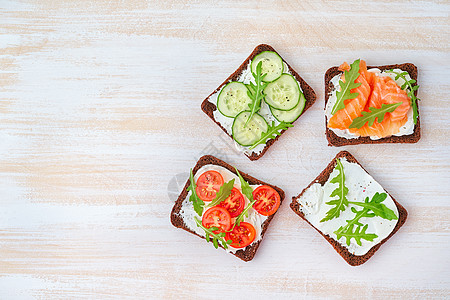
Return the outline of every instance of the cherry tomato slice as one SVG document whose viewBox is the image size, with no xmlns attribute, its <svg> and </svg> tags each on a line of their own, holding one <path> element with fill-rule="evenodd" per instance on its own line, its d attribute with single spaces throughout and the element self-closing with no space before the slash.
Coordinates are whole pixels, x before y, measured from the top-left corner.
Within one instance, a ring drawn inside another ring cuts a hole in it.
<svg viewBox="0 0 450 300">
<path fill-rule="evenodd" d="M 220 188 L 224 182 L 223 178 L 219 172 L 210 170 L 212 171 L 207 171 L 200 175 L 196 183 L 197 187 L 196 188 L 196 192 L 200 199 L 204 201 L 212 201 L 215 197 Z"/>
<path fill-rule="evenodd" d="M 226 234 L 226 240 L 232 240 L 232 243 L 229 245 L 234 248 L 243 248 L 249 245 L 254 241 L 256 234 L 255 228 L 249 223 L 245 222 L 241 222 L 239 226 L 234 227 L 234 229 Z"/>
<path fill-rule="evenodd" d="M 253 207 L 256 211 L 262 215 L 266 216 L 270 216 L 276 212 L 280 205 L 280 196 L 276 190 L 269 186 L 265 185 L 256 188 L 253 192 L 253 199 L 256 201 Z"/>
<path fill-rule="evenodd" d="M 223 232 L 230 230 L 232 225 L 231 220 L 230 214 L 229 213 L 225 208 L 216 206 L 209 209 L 203 214 L 202 221 L 202 225 L 207 228 L 214 227 L 220 228 L 219 229 L 212 232 L 216 233 Z"/>
<path fill-rule="evenodd" d="M 230 213 L 231 218 L 237 217 L 244 209 L 245 204 L 245 200 L 242 194 L 237 188 L 233 188 L 230 195 L 224 200 L 217 205 L 224 208 Z"/>
</svg>

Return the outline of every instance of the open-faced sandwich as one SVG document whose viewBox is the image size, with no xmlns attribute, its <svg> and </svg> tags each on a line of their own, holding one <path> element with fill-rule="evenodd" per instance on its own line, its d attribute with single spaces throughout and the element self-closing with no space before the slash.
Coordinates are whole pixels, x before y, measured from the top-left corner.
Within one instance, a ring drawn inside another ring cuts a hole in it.
<svg viewBox="0 0 450 300">
<path fill-rule="evenodd" d="M 176 227 L 181 228 L 198 236 L 212 242 L 215 248 L 220 247 L 245 261 L 252 260 L 272 219 L 284 198 L 284 192 L 279 188 L 256 179 L 242 172 L 213 156 L 207 155 L 200 158 L 193 170 L 191 170 L 190 177 L 172 209 L 171 222 Z"/>
<path fill-rule="evenodd" d="M 358 59 L 350 65 L 344 63 L 339 67 L 330 68 L 325 75 L 325 99 L 326 133 L 329 145 L 338 146 L 366 143 L 416 143 L 420 138 L 420 128 L 417 93 L 417 67 L 410 63 L 372 67 L 367 67 L 365 61 Z"/>
<path fill-rule="evenodd" d="M 297 196 L 292 198 L 291 209 L 318 231 L 336 250 L 351 266 L 363 264 L 403 225 L 407 217 L 407 212 L 374 178 L 369 175 L 352 155 L 346 151 L 341 151 L 314 181 Z"/>
<path fill-rule="evenodd" d="M 313 90 L 281 57 L 270 45 L 260 44 L 235 72 L 231 75 L 211 94 L 201 103 L 202 110 L 234 140 L 236 148 L 252 160 L 256 160 L 260 158 L 283 132 L 294 125 L 292 124 L 314 103 L 316 96 Z"/>
</svg>

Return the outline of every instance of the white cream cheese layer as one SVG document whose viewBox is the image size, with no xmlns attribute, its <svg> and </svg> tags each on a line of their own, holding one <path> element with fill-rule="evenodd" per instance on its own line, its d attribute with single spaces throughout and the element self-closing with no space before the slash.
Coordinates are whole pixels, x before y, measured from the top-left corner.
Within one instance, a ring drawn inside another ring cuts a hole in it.
<svg viewBox="0 0 450 300">
<path fill-rule="evenodd" d="M 197 226 L 194 217 L 197 217 L 201 222 L 201 217 L 194 211 L 193 204 L 189 200 L 191 193 L 190 191 L 187 196 L 183 201 L 182 206 L 180 210 L 180 214 L 186 226 L 191 230 L 205 238 L 205 234 L 204 230 Z M 207 171 L 213 170 L 219 172 L 222 176 L 225 183 L 235 178 L 234 187 L 242 192 L 239 177 L 227 169 L 217 165 L 209 164 L 200 168 L 194 177 L 194 180 L 197 181 L 200 175 Z M 260 240 L 263 226 L 268 217 L 260 214 L 252 208 L 250 208 L 248 217 L 244 217 L 244 221 L 253 225 L 255 229 L 256 233 L 255 239 L 250 246 Z M 234 253 L 240 249 L 230 247 L 225 251 Z M 247 197 L 243 194 L 246 202 L 245 207 L 250 203 Z M 261 185 L 250 185 L 254 190 Z M 206 201 L 205 205 L 209 203 Z M 203 214 L 206 210 L 204 208 Z"/>
<path fill-rule="evenodd" d="M 232 135 L 232 127 L 234 118 L 227 117 L 221 114 L 217 108 L 213 113 L 214 119 L 222 125 L 225 129 L 229 135 Z M 276 127 L 280 122 L 273 116 L 269 107 L 264 101 L 262 101 L 260 110 L 257 112 L 271 125 L 273 121 Z M 251 82 L 255 83 L 254 78 L 251 72 L 251 59 L 247 66 L 238 77 L 237 81 L 247 84 Z M 262 152 L 266 145 L 266 143 L 258 145 L 254 149 L 250 150 L 246 147 L 242 146 L 235 142 L 234 143 L 237 150 L 243 152 L 248 155 L 251 155 L 252 153 L 259 154 Z M 207 100 L 217 106 L 217 100 L 221 90 L 219 90 L 211 95 Z M 292 75 L 286 63 L 283 60 L 283 73 L 287 73 Z M 303 93 L 300 82 L 296 80 L 298 84 L 300 91 Z"/>
<path fill-rule="evenodd" d="M 325 203 L 338 198 L 329 196 L 338 187 L 338 183 L 329 183 L 340 172 L 335 169 L 330 175 L 328 180 L 323 186 L 318 183 L 312 184 L 297 200 L 300 205 L 300 209 L 308 221 L 325 235 L 328 235 L 345 247 L 354 255 L 365 255 L 372 247 L 380 242 L 390 234 L 396 225 L 398 220 L 387 220 L 380 217 L 364 218 L 359 219 L 362 224 L 368 224 L 367 233 L 375 233 L 378 237 L 371 242 L 362 239 L 360 247 L 352 237 L 349 247 L 346 243 L 345 236 L 338 240 L 334 231 L 347 224 L 346 220 L 351 220 L 356 215 L 351 211 L 351 207 L 355 207 L 358 211 L 362 209 L 361 207 L 351 204 L 342 212 L 339 217 L 323 222 L 319 222 L 326 216 L 326 212 L 333 207 Z M 392 199 L 378 182 L 377 182 L 357 164 L 350 162 L 345 158 L 340 159 L 343 166 L 345 177 L 345 185 L 349 190 L 347 196 L 348 201 L 363 202 L 367 198 L 372 199 L 375 193 L 386 193 L 387 197 L 382 203 L 392 210 L 398 218 L 398 211 L 396 206 Z"/>
<path fill-rule="evenodd" d="M 334 105 L 337 99 L 336 92 L 340 90 L 339 82 L 341 75 L 340 73 L 332 78 L 330 82 L 332 83 L 334 87 L 332 91 L 330 92 L 327 104 L 325 109 L 325 113 L 327 122 L 327 124 L 332 115 L 331 112 Z M 414 132 L 413 110 L 411 106 L 407 113 L 407 122 L 402 126 L 397 134 L 394 134 L 394 136 L 410 135 Z M 367 71 L 374 73 L 378 76 L 383 77 L 391 77 L 400 87 L 406 82 L 401 78 L 395 79 L 396 74 L 384 72 L 377 68 L 372 68 Z M 347 129 L 343 130 L 332 128 L 328 128 L 331 130 L 337 135 L 348 139 L 358 138 L 359 136 L 352 133 Z M 374 140 L 380 139 L 380 137 L 376 136 L 369 137 Z M 412 79 L 410 77 L 408 73 L 405 77 L 408 81 Z M 400 69 L 394 69 L 394 71 L 399 72 L 404 72 Z M 409 92 L 409 89 L 406 91 Z"/>
</svg>

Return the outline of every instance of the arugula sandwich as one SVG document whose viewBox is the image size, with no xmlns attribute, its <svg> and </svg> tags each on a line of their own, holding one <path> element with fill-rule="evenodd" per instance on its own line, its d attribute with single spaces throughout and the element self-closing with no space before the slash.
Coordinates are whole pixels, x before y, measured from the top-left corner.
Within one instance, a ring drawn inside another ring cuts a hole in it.
<svg viewBox="0 0 450 300">
<path fill-rule="evenodd" d="M 407 217 L 407 212 L 374 178 L 370 176 L 353 156 L 348 151 L 341 151 L 314 181 L 297 196 L 292 198 L 290 206 L 293 211 L 317 230 L 351 266 L 355 266 L 365 263 L 380 247 L 384 243 L 395 234 L 405 222 Z"/>
</svg>

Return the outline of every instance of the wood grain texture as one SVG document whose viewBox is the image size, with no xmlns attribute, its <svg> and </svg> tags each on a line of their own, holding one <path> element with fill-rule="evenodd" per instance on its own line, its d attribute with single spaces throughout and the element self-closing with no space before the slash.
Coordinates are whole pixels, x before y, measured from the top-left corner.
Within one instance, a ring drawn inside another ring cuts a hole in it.
<svg viewBox="0 0 450 300">
<path fill-rule="evenodd" d="M 237 1 L 162 1 L 2 0 L 0 4 L 0 299 L 51 299 L 84 298 L 95 299 L 214 298 L 220 290 L 232 298 L 306 299 L 315 298 L 406 298 L 446 298 L 450 293 L 450 202 L 450 124 L 447 111 L 449 106 L 450 25 L 448 1 L 259 1 L 254 3 Z M 350 151 L 364 166 L 409 212 L 408 221 L 366 264 L 355 268 L 348 266 L 322 238 L 284 204 L 275 217 L 254 260 L 245 263 L 172 226 L 168 217 L 180 182 L 185 182 L 188 171 L 202 154 L 213 154 L 248 173 L 285 189 L 287 199 L 297 194 L 322 170 L 337 152 L 344 149 Z M 378 65 L 412 62 L 418 66 L 422 139 L 414 145 L 363 145 L 338 148 L 328 147 L 323 126 L 323 74 L 330 66 L 362 57 L 371 65 Z M 318 97 L 315 105 L 257 162 L 252 162 L 234 150 L 225 134 L 201 112 L 199 103 L 244 60 L 255 46 L 261 43 L 271 44 L 314 89 Z"/>
</svg>

